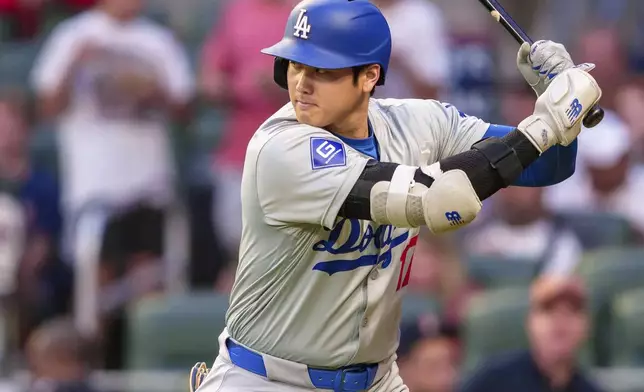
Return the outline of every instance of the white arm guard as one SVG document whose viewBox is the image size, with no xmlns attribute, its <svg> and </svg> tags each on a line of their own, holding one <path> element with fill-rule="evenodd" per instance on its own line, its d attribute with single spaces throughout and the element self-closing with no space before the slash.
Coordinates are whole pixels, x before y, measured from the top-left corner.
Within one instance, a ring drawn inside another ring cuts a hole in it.
<svg viewBox="0 0 644 392">
<path fill-rule="evenodd" d="M 534 113 L 519 124 L 517 128 L 527 137 L 540 153 L 544 152 L 555 144 L 566 146 L 573 142 L 581 131 L 581 121 L 594 104 L 598 102 L 601 96 L 601 90 L 593 77 L 588 73 L 578 68 L 571 68 L 564 71 L 552 81 L 544 93 L 536 101 Z"/>
<path fill-rule="evenodd" d="M 435 179 L 431 187 L 424 193 L 422 201 L 424 216 L 427 227 L 434 233 L 441 233 L 451 231 L 471 223 L 481 210 L 482 204 L 465 172 L 461 170 L 451 170 L 443 173 L 438 162 L 427 167 L 422 167 L 421 170 Z"/>
<path fill-rule="evenodd" d="M 462 170 L 453 170 L 443 173 L 438 162 L 430 166 L 420 168 L 423 172 L 435 180 L 429 189 L 425 185 L 413 182 L 413 177 L 417 167 L 403 166 L 397 167 L 391 181 L 380 181 L 371 188 L 370 205 L 372 219 L 378 224 L 390 224 L 400 227 L 418 227 L 425 224 L 435 234 L 451 231 L 466 225 L 473 221 L 481 209 L 482 205 L 467 175 Z"/>
</svg>

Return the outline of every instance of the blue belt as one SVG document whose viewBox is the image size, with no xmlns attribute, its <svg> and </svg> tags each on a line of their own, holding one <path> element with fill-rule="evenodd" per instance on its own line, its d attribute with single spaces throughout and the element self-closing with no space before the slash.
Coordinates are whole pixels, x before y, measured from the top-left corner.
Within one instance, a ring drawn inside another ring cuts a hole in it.
<svg viewBox="0 0 644 392">
<path fill-rule="evenodd" d="M 360 365 L 331 370 L 314 368 L 308 367 L 309 376 L 314 387 L 320 389 L 328 389 L 337 392 L 355 392 L 368 390 L 375 378 L 378 367 L 378 364 Z M 230 339 L 226 339 L 226 343 L 231 361 L 235 365 L 243 369 L 261 376 L 267 377 L 266 368 L 262 356 L 236 343 Z"/>
</svg>

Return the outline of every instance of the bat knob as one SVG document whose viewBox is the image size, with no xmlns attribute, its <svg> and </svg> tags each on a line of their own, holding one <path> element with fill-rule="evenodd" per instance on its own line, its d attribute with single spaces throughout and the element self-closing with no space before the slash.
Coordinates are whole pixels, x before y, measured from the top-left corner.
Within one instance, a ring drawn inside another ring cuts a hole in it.
<svg viewBox="0 0 644 392">
<path fill-rule="evenodd" d="M 596 104 L 590 110 L 584 118 L 583 121 L 583 125 L 587 128 L 592 128 L 599 124 L 603 120 L 604 116 L 604 110 Z"/>
</svg>

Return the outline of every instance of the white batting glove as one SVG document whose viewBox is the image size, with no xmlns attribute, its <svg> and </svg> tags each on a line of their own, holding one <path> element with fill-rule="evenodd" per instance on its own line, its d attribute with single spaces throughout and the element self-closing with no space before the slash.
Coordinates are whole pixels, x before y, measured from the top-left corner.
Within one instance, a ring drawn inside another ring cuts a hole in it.
<svg viewBox="0 0 644 392">
<path fill-rule="evenodd" d="M 549 40 L 540 40 L 531 45 L 527 43 L 523 43 L 519 49 L 517 56 L 517 67 L 524 78 L 533 89 L 539 97 L 547 88 L 554 78 L 565 70 L 575 66 L 569 54 L 563 45 Z M 591 63 L 584 63 L 576 66 L 587 72 L 595 68 L 595 65 Z"/>
<path fill-rule="evenodd" d="M 517 129 L 523 133 L 541 153 L 556 144 L 567 146 L 576 138 L 581 131 L 581 123 L 584 116 L 599 100 L 602 94 L 601 90 L 594 78 L 587 72 L 580 68 L 574 67 L 563 71 L 558 77 L 552 79 L 544 93 L 537 99 L 533 115 L 529 116 L 518 125 Z"/>
</svg>

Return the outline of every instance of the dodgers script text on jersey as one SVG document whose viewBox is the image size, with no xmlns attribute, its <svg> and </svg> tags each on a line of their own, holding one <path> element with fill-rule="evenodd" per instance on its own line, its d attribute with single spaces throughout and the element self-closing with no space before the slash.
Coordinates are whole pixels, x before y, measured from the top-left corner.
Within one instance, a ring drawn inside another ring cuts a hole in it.
<svg viewBox="0 0 644 392">
<path fill-rule="evenodd" d="M 362 267 L 379 265 L 381 269 L 389 267 L 392 261 L 392 250 L 406 242 L 409 237 L 409 229 L 397 229 L 390 225 L 376 225 L 372 222 L 354 219 L 347 219 L 341 218 L 330 233 L 327 239 L 319 241 L 313 246 L 313 250 L 322 253 L 321 257 L 328 259 L 334 256 L 341 258 L 317 262 L 312 269 L 325 272 L 331 275 L 338 272 L 349 271 Z M 357 252 L 358 257 L 351 259 L 352 254 L 354 258 Z"/>
</svg>

